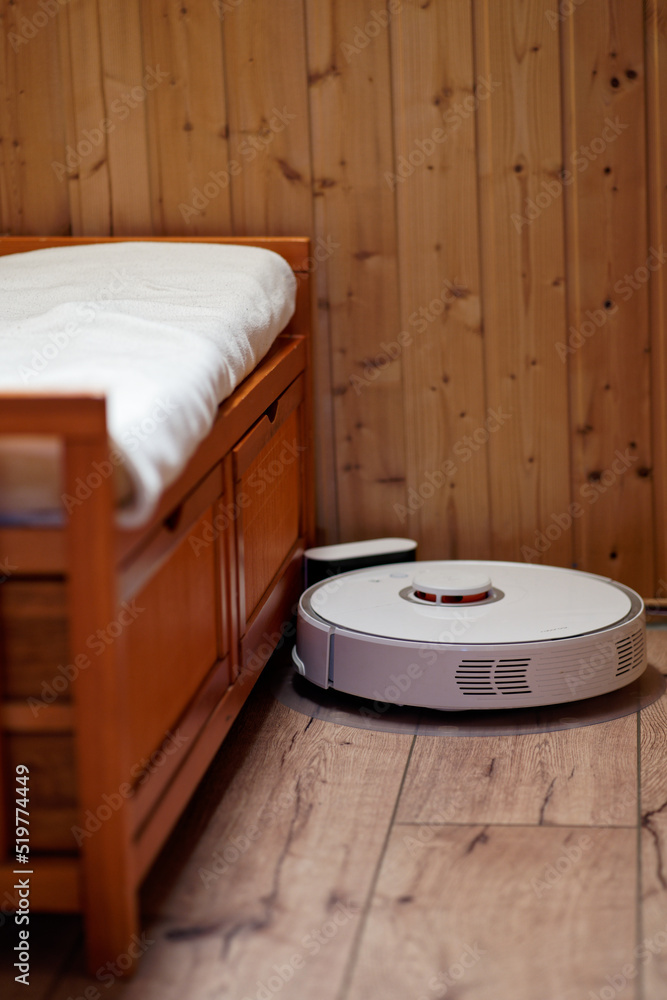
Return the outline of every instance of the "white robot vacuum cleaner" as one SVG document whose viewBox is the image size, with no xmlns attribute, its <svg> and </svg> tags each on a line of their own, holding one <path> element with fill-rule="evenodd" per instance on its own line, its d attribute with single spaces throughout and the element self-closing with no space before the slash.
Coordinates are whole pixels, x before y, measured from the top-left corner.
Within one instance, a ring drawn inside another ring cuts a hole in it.
<svg viewBox="0 0 667 1000">
<path fill-rule="evenodd" d="M 645 616 L 642 598 L 630 588 L 603 577 L 571 569 L 510 562 L 456 561 L 413 561 L 377 565 L 329 577 L 306 589 L 299 602 L 296 645 L 292 656 L 299 673 L 317 685 L 375 701 L 453 711 L 542 706 L 581 700 L 613 691 L 637 679 L 646 668 Z"/>
</svg>

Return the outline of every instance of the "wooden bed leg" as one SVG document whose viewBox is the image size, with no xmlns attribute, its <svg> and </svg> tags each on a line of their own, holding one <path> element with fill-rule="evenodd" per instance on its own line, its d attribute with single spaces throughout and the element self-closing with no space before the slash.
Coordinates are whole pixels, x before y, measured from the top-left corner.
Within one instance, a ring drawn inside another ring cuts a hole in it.
<svg viewBox="0 0 667 1000">
<path fill-rule="evenodd" d="M 111 476 L 102 475 L 109 465 L 103 400 L 90 400 L 102 407 L 102 434 L 82 434 L 79 439 L 68 438 L 66 448 L 66 507 L 70 507 L 68 529 L 70 632 L 71 654 L 85 656 L 89 664 L 71 685 L 75 706 L 75 735 L 80 813 L 79 826 L 72 831 L 82 853 L 82 879 L 88 968 L 91 973 L 115 976 L 126 973 L 140 956 L 138 912 L 136 900 L 128 800 L 131 762 L 127 761 L 125 667 L 115 641 L 124 623 L 116 603 L 113 549 L 113 501 Z"/>
</svg>

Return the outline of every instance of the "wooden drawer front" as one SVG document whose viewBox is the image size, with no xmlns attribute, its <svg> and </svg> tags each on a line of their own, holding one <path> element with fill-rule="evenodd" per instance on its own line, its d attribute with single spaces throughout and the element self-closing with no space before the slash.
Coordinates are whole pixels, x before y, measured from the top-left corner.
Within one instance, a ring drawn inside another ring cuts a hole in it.
<svg viewBox="0 0 667 1000">
<path fill-rule="evenodd" d="M 139 774 L 141 760 L 160 747 L 217 658 L 217 626 L 220 596 L 216 570 L 216 533 L 211 524 L 213 508 L 209 508 L 175 550 L 167 562 L 132 601 L 129 608 L 136 617 L 123 634 L 123 651 L 127 672 L 130 752 L 133 765 L 137 765 L 135 779 Z"/>
<path fill-rule="evenodd" d="M 7 820 L 10 827 L 14 820 L 15 769 L 18 764 L 28 765 L 30 775 L 29 782 L 30 840 L 31 851 L 54 851 L 75 852 L 79 850 L 72 828 L 80 821 L 77 809 L 74 738 L 66 734 L 28 734 L 10 733 L 3 736 L 3 783 L 7 804 Z M 8 828 L 6 835 L 8 844 L 13 844 L 15 839 L 12 830 Z"/>
<path fill-rule="evenodd" d="M 63 581 L 9 580 L 0 586 L 0 654 L 1 688 L 4 699 L 43 698 L 53 701 L 57 696 L 62 702 L 70 700 L 70 687 L 63 672 L 69 662 L 66 589 Z"/>
<path fill-rule="evenodd" d="M 237 504 L 241 511 L 237 527 L 240 566 L 243 578 L 241 584 L 243 603 L 241 610 L 241 623 L 242 633 L 270 583 L 300 535 L 301 453 L 299 411 L 294 408 L 248 466 L 237 482 Z"/>
</svg>

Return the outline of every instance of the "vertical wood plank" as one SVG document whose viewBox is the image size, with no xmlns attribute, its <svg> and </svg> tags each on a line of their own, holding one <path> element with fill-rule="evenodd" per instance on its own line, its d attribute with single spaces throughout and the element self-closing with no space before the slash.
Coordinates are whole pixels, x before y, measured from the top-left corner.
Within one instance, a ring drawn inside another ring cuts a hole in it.
<svg viewBox="0 0 667 1000">
<path fill-rule="evenodd" d="M 580 502 L 584 513 L 576 522 L 576 562 L 581 568 L 609 575 L 645 593 L 653 592 L 652 506 L 648 305 L 649 251 L 646 228 L 646 182 L 643 18 L 641 5 L 608 0 L 589 0 L 563 23 L 564 134 L 565 164 L 574 178 L 567 190 L 568 326 L 567 348 L 571 379 L 571 421 L 573 499 Z"/>
<path fill-rule="evenodd" d="M 67 142 L 66 155 L 61 166 L 61 179 L 68 183 L 71 207 L 71 230 L 73 235 L 109 235 L 111 230 L 111 197 L 108 158 L 108 132 L 104 126 L 107 116 L 102 85 L 102 69 L 100 43 L 100 29 L 97 4 L 82 0 L 71 0 L 58 16 L 63 67 Z"/>
<path fill-rule="evenodd" d="M 5 4 L 0 12 L 2 57 L 0 61 L 0 84 L 2 92 L 0 107 L 0 226 L 6 234 L 44 234 L 67 235 L 69 228 L 69 200 L 67 186 L 52 165 L 63 162 L 65 155 L 65 125 L 63 115 L 63 94 L 58 35 L 62 12 L 37 29 L 31 19 L 41 11 L 36 0 L 19 0 L 11 5 Z"/>
<path fill-rule="evenodd" d="M 147 103 L 148 139 L 151 154 L 150 177 L 152 196 L 153 230 L 156 235 L 227 235 L 231 233 L 230 210 L 230 189 L 221 24 L 213 3 L 184 4 L 179 0 L 157 0 L 149 4 L 141 3 L 144 64 L 170 75 L 157 86 Z"/>
<path fill-rule="evenodd" d="M 153 99 L 153 91 L 167 83 L 160 75 L 160 67 L 143 63 L 139 0 L 98 0 L 103 78 L 102 83 L 106 115 L 109 126 L 107 145 L 109 178 L 111 197 L 111 232 L 115 235 L 151 235 L 152 224 L 146 108 Z"/>
<path fill-rule="evenodd" d="M 311 136 L 308 99 L 306 41 L 303 0 L 290 0 L 278 6 L 268 0 L 244 0 L 244 4 L 222 3 L 230 132 L 230 158 L 235 172 L 231 182 L 234 233 L 238 235 L 269 234 L 313 234 L 313 205 L 311 175 Z M 330 269 L 336 267 L 337 254 L 327 239 L 329 233 L 318 230 L 319 241 L 313 243 L 313 255 L 307 266 L 312 271 L 317 301 L 312 355 L 315 433 L 318 443 L 316 470 L 318 505 L 317 521 L 319 541 L 334 541 L 337 533 L 337 489 L 334 457 L 328 287 Z"/>
<path fill-rule="evenodd" d="M 664 126 L 667 110 L 667 3 L 663 0 L 646 0 L 646 74 L 648 178 L 648 238 L 651 246 L 664 249 L 667 242 L 667 130 Z M 654 536 L 655 540 L 655 594 L 664 593 L 667 577 L 667 394 L 664 389 L 667 384 L 667 274 L 663 266 L 659 272 L 653 274 L 649 286 L 652 391 L 651 400 L 653 447 Z"/>
<path fill-rule="evenodd" d="M 445 6 L 411 0 L 391 22 L 396 172 L 388 182 L 396 191 L 401 302 L 401 328 L 410 334 L 402 352 L 406 409 L 406 457 L 410 503 L 400 519 L 406 532 L 419 534 L 421 558 L 484 558 L 490 554 L 489 508 L 486 448 L 471 437 L 476 431 L 481 442 L 484 437 L 486 414 L 479 268 L 475 125 L 474 110 L 478 100 L 493 100 L 492 91 L 474 78 L 471 5 L 468 0 L 458 0 Z"/>
<path fill-rule="evenodd" d="M 367 0 L 344 0 L 335 4 L 307 0 L 308 59 L 316 230 L 320 239 L 333 239 L 338 246 L 326 265 L 329 278 L 327 302 L 331 335 L 331 374 L 334 403 L 335 445 L 340 535 L 343 540 L 401 533 L 394 506 L 405 503 L 405 455 L 401 359 L 392 360 L 384 345 L 395 342 L 401 331 L 398 294 L 397 241 L 394 195 L 383 176 L 393 170 L 389 28 L 373 17 L 376 5 Z"/>
<path fill-rule="evenodd" d="M 561 167 L 559 35 L 551 29 L 545 15 L 552 6 L 549 0 L 508 6 L 482 0 L 475 3 L 476 73 L 499 84 L 490 99 L 479 104 L 478 119 L 480 246 L 482 253 L 483 302 L 488 404 L 512 416 L 488 444 L 493 557 L 569 565 L 572 557 L 572 532 L 560 530 L 543 546 L 535 547 L 553 518 L 567 510 L 570 503 L 567 374 L 553 347 L 565 330 L 563 225 L 559 183 Z M 537 197 L 545 206 L 532 221 L 526 216 Z M 542 194 L 550 188 L 559 192 L 554 197 Z"/>
<path fill-rule="evenodd" d="M 246 0 L 224 15 L 223 28 L 226 78 L 229 83 L 228 99 L 230 160 L 236 164 L 231 184 L 235 235 L 310 235 L 312 228 L 311 177 L 309 155 L 306 74 L 306 45 L 302 0 L 286 0 L 278 6 L 268 0 Z"/>
<path fill-rule="evenodd" d="M 665 729 L 667 725 L 667 694 L 643 711 L 640 718 L 641 728 L 640 754 L 641 764 L 641 795 L 640 812 L 642 829 L 640 842 L 642 883 L 640 887 L 642 939 L 651 943 L 642 962 L 645 997 L 659 996 L 667 977 L 667 879 L 665 860 L 667 853 L 667 773 L 665 767 Z M 650 661 L 664 672 L 666 668 L 667 634 L 664 630 L 651 630 L 648 636 Z"/>
</svg>

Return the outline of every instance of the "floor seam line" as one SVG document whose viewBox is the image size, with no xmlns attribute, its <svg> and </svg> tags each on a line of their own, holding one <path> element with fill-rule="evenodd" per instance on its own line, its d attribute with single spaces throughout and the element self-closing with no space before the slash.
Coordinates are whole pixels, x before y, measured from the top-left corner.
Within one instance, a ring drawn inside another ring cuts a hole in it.
<svg viewBox="0 0 667 1000">
<path fill-rule="evenodd" d="M 390 837 L 395 825 L 395 820 L 411 761 L 417 737 L 416 733 L 412 738 L 412 742 L 407 756 L 405 765 L 397 793 L 396 798 L 383 843 L 378 856 L 374 873 L 369 888 L 365 904 L 360 916 L 359 926 L 349 954 L 347 965 L 341 981 L 341 986 L 335 1000 L 346 1000 L 350 991 L 354 971 L 356 966 L 367 921 L 386 853 Z"/>
<path fill-rule="evenodd" d="M 637 856 L 636 914 L 635 919 L 636 948 L 643 938 L 642 886 L 643 880 L 642 849 L 642 794 L 641 771 L 641 711 L 637 711 L 637 746 L 636 750 L 637 758 Z M 640 965 L 637 986 L 637 1000 L 642 1000 L 645 996 L 645 981 L 643 965 Z"/>
</svg>

